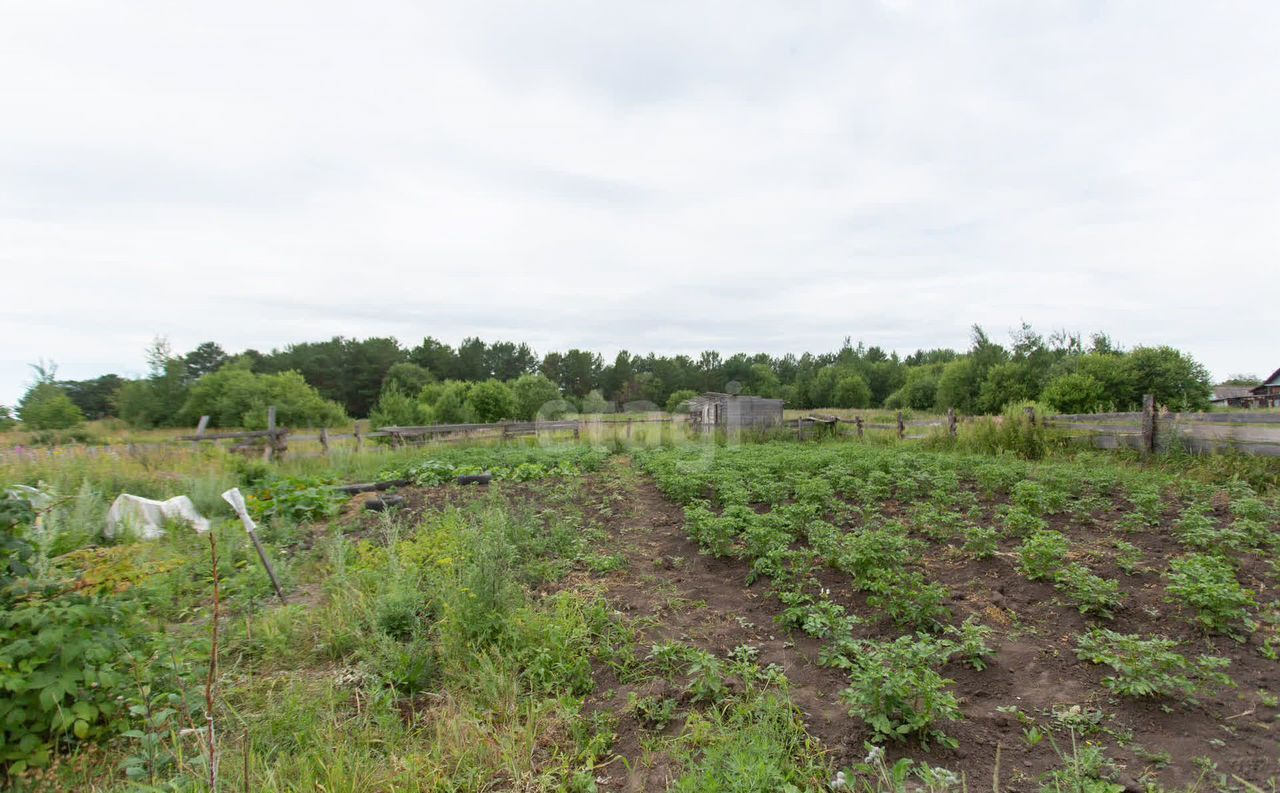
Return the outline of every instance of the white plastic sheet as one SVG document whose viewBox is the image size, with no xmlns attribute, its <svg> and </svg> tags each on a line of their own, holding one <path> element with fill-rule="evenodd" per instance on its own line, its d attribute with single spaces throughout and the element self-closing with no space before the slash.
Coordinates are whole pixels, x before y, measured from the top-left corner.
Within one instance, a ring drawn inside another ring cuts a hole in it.
<svg viewBox="0 0 1280 793">
<path fill-rule="evenodd" d="M 132 531 L 144 539 L 154 539 L 164 535 L 163 525 L 166 521 L 179 520 L 187 522 L 199 533 L 207 532 L 210 527 L 209 521 L 198 513 L 192 501 L 185 495 L 162 501 L 148 499 L 129 494 L 121 494 L 112 504 L 107 515 L 107 524 L 104 533 L 107 537 L 113 537 L 119 531 Z"/>
</svg>

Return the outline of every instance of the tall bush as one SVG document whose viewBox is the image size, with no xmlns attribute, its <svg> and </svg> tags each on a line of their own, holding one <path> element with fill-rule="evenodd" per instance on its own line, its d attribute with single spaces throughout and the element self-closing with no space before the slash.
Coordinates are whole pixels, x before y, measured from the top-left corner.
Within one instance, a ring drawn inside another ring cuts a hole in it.
<svg viewBox="0 0 1280 793">
<path fill-rule="evenodd" d="M 511 389 L 505 384 L 495 379 L 491 379 L 476 384 L 471 388 L 467 401 L 478 422 L 488 423 L 511 419 L 516 417 L 516 401 Z"/>
<path fill-rule="evenodd" d="M 83 413 L 59 387 L 51 382 L 38 382 L 29 389 L 18 404 L 18 415 L 27 428 L 37 430 L 54 430 L 69 429 L 81 423 L 84 419 Z"/>
</svg>

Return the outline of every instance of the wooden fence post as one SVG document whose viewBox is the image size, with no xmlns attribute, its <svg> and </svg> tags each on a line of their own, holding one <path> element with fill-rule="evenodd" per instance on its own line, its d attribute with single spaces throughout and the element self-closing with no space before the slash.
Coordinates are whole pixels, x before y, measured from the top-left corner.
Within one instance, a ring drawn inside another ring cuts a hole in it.
<svg viewBox="0 0 1280 793">
<path fill-rule="evenodd" d="M 1032 427 L 1036 426 L 1036 420 L 1035 407 L 1028 407 L 1024 408 L 1024 414 L 1028 417 L 1030 424 Z"/>
<path fill-rule="evenodd" d="M 192 441 L 192 448 L 194 449 L 199 447 L 199 440 L 206 430 L 210 420 L 210 416 L 204 415 L 200 417 L 196 430 L 196 439 Z"/>
<path fill-rule="evenodd" d="M 864 439 L 864 419 L 860 416 L 855 417 L 856 434 L 859 440 Z"/>
<path fill-rule="evenodd" d="M 1145 457 L 1155 451 L 1156 419 L 1154 395 L 1147 394 L 1143 397 L 1142 420 L 1142 443 L 1141 452 Z"/>
<path fill-rule="evenodd" d="M 268 408 L 268 445 L 267 458 L 276 461 L 282 460 L 287 450 L 287 431 L 277 427 L 277 407 L 271 404 Z"/>
<path fill-rule="evenodd" d="M 329 442 L 327 428 L 321 427 L 319 434 L 319 439 L 322 449 L 322 454 L 328 457 L 329 451 Z"/>
<path fill-rule="evenodd" d="M 632 436 L 632 418 L 628 417 L 627 421 L 626 430 L 626 437 L 629 441 Z"/>
<path fill-rule="evenodd" d="M 904 415 L 902 411 L 898 411 L 897 416 L 897 436 L 900 441 L 905 437 L 905 426 Z"/>
<path fill-rule="evenodd" d="M 947 409 L 947 423 L 949 436 L 954 439 L 957 435 L 957 420 L 955 408 L 953 407 Z"/>
<path fill-rule="evenodd" d="M 362 420 L 356 420 L 354 423 L 355 452 L 359 453 L 362 451 L 364 439 L 362 433 Z"/>
</svg>

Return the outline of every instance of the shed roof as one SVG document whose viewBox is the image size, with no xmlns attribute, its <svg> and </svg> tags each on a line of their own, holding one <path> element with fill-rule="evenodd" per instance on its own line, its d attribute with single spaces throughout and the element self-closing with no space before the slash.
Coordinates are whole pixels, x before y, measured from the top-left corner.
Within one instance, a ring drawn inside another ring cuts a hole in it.
<svg viewBox="0 0 1280 793">
<path fill-rule="evenodd" d="M 1247 386 L 1223 385 L 1213 386 L 1213 401 L 1219 401 L 1234 398 L 1240 398 L 1250 395 L 1252 388 Z"/>
</svg>

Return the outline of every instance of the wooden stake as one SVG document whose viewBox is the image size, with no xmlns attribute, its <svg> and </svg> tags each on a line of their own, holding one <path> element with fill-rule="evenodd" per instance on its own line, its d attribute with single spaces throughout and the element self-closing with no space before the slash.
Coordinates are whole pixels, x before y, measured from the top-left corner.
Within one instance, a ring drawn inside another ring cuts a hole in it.
<svg viewBox="0 0 1280 793">
<path fill-rule="evenodd" d="M 1154 395 L 1147 394 L 1143 397 L 1142 420 L 1142 443 L 1141 452 L 1145 457 L 1155 451 L 1156 420 Z"/>
<path fill-rule="evenodd" d="M 902 411 L 898 411 L 897 416 L 897 436 L 900 441 L 905 437 L 905 426 L 904 415 Z"/>
</svg>

